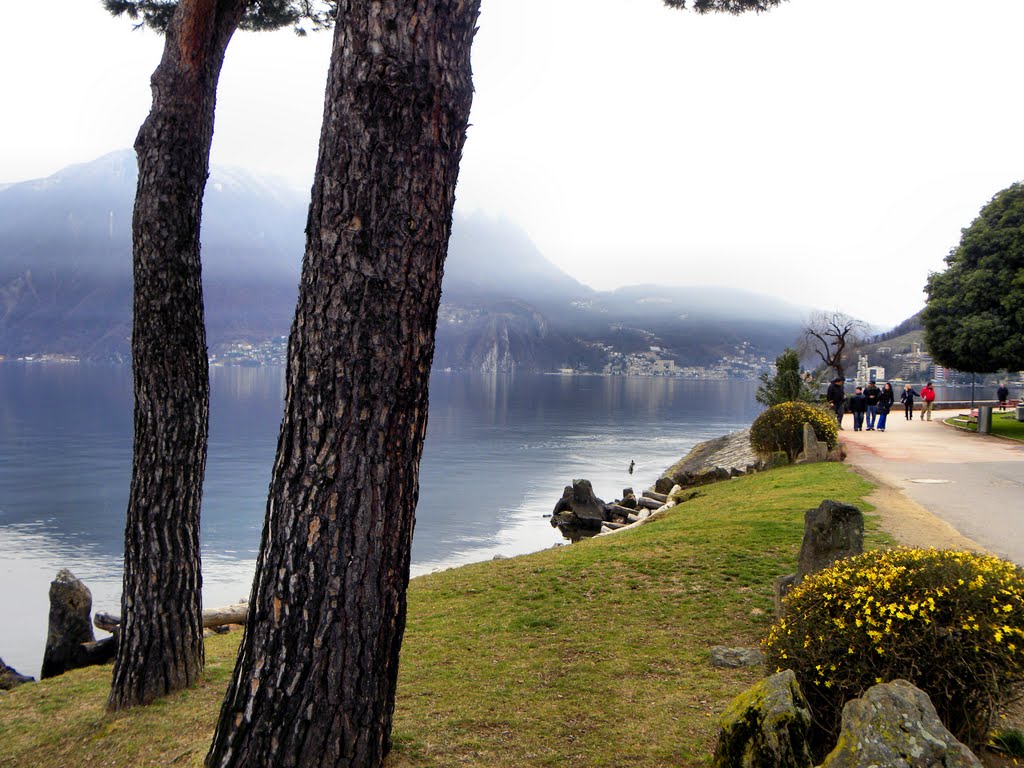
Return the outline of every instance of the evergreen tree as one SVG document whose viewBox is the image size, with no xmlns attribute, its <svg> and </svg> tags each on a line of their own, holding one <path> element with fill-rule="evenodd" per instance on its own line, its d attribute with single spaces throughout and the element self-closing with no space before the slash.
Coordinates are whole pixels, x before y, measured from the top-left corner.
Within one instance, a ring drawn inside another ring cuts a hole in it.
<svg viewBox="0 0 1024 768">
<path fill-rule="evenodd" d="M 776 373 L 773 375 L 766 372 L 759 377 L 761 384 L 756 391 L 755 398 L 757 402 L 768 407 L 785 402 L 798 401 L 812 403 L 820 401 L 817 389 L 817 382 L 813 379 L 805 378 L 801 373 L 798 353 L 794 349 L 788 348 L 775 360 Z"/>
<path fill-rule="evenodd" d="M 470 52 L 480 0 L 343 0 L 339 3 L 297 310 L 289 339 L 286 399 L 249 617 L 206 765 L 223 768 L 380 766 L 388 752 L 400 648 L 406 620 L 406 593 L 438 307 L 458 170 L 472 97 Z M 761 10 L 772 2 L 698 2 L 696 10 Z"/>
<path fill-rule="evenodd" d="M 1024 369 L 1024 183 L 1018 182 L 996 194 L 970 226 L 963 229 L 960 243 L 946 258 L 947 270 L 929 275 L 926 289 L 929 298 L 922 314 L 927 350 L 939 364 L 962 371 L 984 372 Z"/>
<path fill-rule="evenodd" d="M 128 15 L 165 33 L 164 54 L 152 77 L 153 105 L 135 140 L 139 171 L 132 225 L 134 295 L 132 341 L 134 396 L 134 435 L 132 475 L 126 523 L 121 623 L 108 707 L 113 710 L 145 703 L 196 681 L 204 662 L 201 610 L 200 507 L 208 428 L 209 386 L 202 297 L 199 234 L 203 194 L 208 173 L 218 79 L 228 43 L 239 24 L 256 29 L 296 23 L 304 10 L 289 3 L 242 0 L 182 0 L 178 2 L 103 0 L 111 13 Z"/>
</svg>

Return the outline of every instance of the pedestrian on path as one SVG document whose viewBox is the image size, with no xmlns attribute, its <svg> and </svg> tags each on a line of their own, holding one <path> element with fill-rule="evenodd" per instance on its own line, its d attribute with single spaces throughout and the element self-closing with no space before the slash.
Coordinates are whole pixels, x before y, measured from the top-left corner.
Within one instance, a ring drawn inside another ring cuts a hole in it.
<svg viewBox="0 0 1024 768">
<path fill-rule="evenodd" d="M 997 400 L 999 401 L 1000 411 L 1005 411 L 1009 397 L 1009 391 L 1005 382 L 1001 382 L 996 394 Z"/>
<path fill-rule="evenodd" d="M 923 401 L 921 419 L 924 420 L 926 416 L 928 421 L 932 421 L 932 414 L 933 404 L 936 394 L 931 381 L 928 381 L 921 391 L 921 396 Z"/>
<path fill-rule="evenodd" d="M 849 411 L 853 414 L 854 424 L 854 431 L 862 431 L 867 404 L 862 388 L 857 386 L 854 395 L 850 398 L 849 405 Z"/>
<path fill-rule="evenodd" d="M 844 387 L 844 379 L 840 377 L 836 377 L 830 384 L 826 393 L 826 398 L 832 407 L 838 421 L 839 429 L 843 430 L 842 421 L 845 406 L 846 397 Z"/>
<path fill-rule="evenodd" d="M 864 392 L 866 400 L 867 412 L 867 431 L 874 431 L 877 416 L 879 399 L 881 395 L 881 391 L 877 386 L 875 381 L 871 380 Z"/>
<path fill-rule="evenodd" d="M 901 401 L 904 405 L 905 411 L 905 418 L 908 420 L 913 420 L 914 398 L 921 395 L 914 390 L 910 384 L 906 384 L 903 392 L 901 395 Z"/>
<path fill-rule="evenodd" d="M 894 403 L 895 398 L 893 389 L 891 383 L 886 382 L 880 394 L 878 405 L 878 418 L 877 427 L 878 431 L 884 432 L 886 424 L 887 417 Z"/>
</svg>

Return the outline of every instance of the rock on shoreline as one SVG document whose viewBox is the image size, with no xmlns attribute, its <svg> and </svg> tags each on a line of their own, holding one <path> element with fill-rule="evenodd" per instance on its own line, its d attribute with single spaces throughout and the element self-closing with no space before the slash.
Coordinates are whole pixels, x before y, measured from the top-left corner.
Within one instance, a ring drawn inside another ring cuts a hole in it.
<svg viewBox="0 0 1024 768">
<path fill-rule="evenodd" d="M 749 427 L 698 444 L 681 460 L 667 469 L 654 486 L 654 491 L 667 494 L 675 484 L 685 488 L 707 484 L 766 469 L 766 462 L 756 454 L 750 444 Z"/>
</svg>

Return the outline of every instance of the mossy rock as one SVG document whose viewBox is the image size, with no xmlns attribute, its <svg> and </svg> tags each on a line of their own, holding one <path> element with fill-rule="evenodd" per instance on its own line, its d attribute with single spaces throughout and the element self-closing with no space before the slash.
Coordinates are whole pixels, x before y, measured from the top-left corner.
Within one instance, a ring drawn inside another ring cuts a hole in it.
<svg viewBox="0 0 1024 768">
<path fill-rule="evenodd" d="M 714 768 L 809 768 L 813 767 L 809 738 L 811 723 L 810 710 L 792 670 L 784 670 L 760 681 L 732 701 L 721 717 L 718 743 L 712 764 Z"/>
</svg>

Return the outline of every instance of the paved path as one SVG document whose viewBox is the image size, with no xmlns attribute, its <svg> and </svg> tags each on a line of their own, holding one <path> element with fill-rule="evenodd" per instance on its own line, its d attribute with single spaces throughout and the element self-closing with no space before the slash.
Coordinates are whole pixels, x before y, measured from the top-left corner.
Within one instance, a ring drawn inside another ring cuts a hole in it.
<svg viewBox="0 0 1024 768">
<path fill-rule="evenodd" d="M 893 408 L 885 432 L 852 431 L 852 416 L 843 417 L 845 430 L 839 434 L 847 446 L 848 462 L 904 493 L 909 498 L 954 527 L 958 532 L 996 554 L 1024 566 L 1024 443 L 959 431 L 942 423 L 940 419 L 953 415 L 956 411 L 936 412 L 934 421 L 906 420 L 900 408 Z"/>
</svg>

